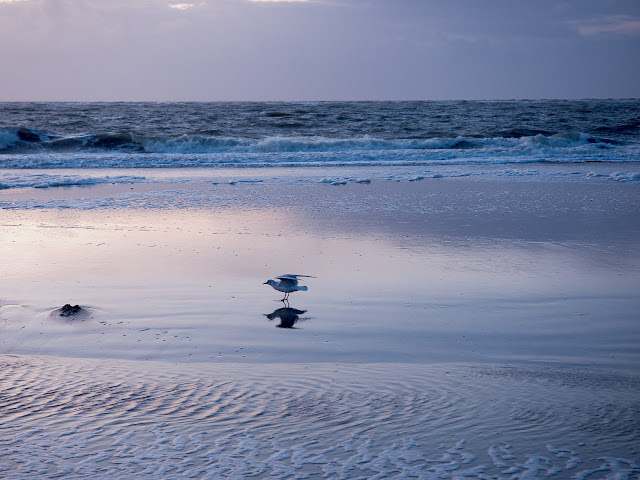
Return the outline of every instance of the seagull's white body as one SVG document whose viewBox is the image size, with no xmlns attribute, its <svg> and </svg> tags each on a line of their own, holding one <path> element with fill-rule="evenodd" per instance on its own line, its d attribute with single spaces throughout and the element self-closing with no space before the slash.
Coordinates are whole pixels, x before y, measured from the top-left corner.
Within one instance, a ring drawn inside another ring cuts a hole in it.
<svg viewBox="0 0 640 480">
<path fill-rule="evenodd" d="M 283 301 L 287 300 L 290 293 L 297 291 L 305 291 L 309 289 L 305 286 L 299 285 L 298 282 L 298 277 L 315 278 L 308 275 L 302 275 L 287 274 L 276 277 L 278 281 L 271 279 L 263 283 L 269 285 L 276 290 L 285 293 Z"/>
</svg>

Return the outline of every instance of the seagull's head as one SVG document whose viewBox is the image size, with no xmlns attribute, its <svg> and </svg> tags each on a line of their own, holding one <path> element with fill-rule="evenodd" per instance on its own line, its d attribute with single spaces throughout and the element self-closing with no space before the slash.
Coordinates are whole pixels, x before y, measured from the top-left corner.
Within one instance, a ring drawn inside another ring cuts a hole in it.
<svg viewBox="0 0 640 480">
<path fill-rule="evenodd" d="M 264 284 L 270 285 L 272 286 L 276 284 L 277 282 L 273 281 L 275 280 L 270 279 L 263 283 Z"/>
</svg>

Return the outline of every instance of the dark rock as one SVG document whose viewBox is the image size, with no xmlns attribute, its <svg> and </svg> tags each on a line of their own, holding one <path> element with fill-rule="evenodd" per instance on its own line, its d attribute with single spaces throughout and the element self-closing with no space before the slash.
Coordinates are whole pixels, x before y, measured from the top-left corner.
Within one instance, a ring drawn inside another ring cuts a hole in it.
<svg viewBox="0 0 640 480">
<path fill-rule="evenodd" d="M 83 309 L 78 305 L 72 306 L 69 304 L 65 304 L 64 306 L 59 309 L 59 315 L 65 317 L 71 316 L 75 315 L 81 311 Z"/>
</svg>

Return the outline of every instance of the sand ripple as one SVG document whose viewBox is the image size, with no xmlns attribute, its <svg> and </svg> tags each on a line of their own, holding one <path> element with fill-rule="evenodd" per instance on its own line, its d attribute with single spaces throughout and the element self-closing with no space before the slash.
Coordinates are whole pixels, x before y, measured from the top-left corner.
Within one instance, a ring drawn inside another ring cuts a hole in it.
<svg viewBox="0 0 640 480">
<path fill-rule="evenodd" d="M 633 444 L 638 439 L 638 405 L 635 401 L 634 377 L 626 377 L 612 387 L 611 377 L 594 393 L 594 378 L 583 379 L 590 388 L 582 388 L 577 380 L 544 386 L 538 381 L 525 381 L 528 372 L 520 368 L 404 365 L 174 365 L 149 362 L 123 362 L 16 356 L 0 357 L 0 475 L 10 479 L 51 478 L 133 479 L 142 478 L 435 478 L 636 478 L 640 473 Z M 587 373 L 564 371 L 563 375 L 582 377 Z"/>
</svg>

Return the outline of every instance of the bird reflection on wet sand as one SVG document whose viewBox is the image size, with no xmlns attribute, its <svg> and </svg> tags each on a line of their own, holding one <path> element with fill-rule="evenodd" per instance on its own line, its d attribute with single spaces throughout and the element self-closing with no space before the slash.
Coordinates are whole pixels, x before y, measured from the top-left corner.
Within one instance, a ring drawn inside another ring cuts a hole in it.
<svg viewBox="0 0 640 480">
<path fill-rule="evenodd" d="M 286 307 L 278 308 L 274 312 L 264 315 L 270 320 L 279 319 L 281 323 L 275 326 L 281 328 L 297 328 L 293 326 L 300 320 L 306 320 L 299 317 L 307 311 L 305 310 L 301 310 L 290 307 Z"/>
</svg>

